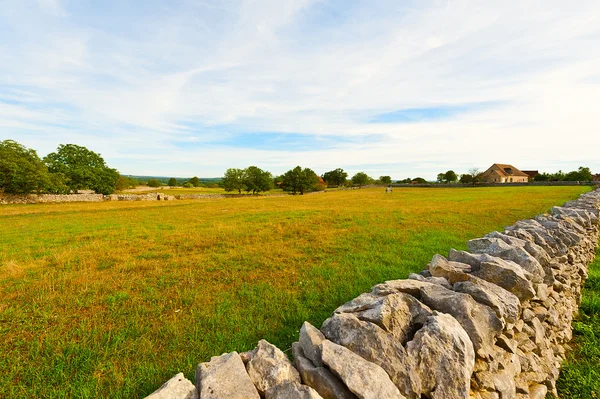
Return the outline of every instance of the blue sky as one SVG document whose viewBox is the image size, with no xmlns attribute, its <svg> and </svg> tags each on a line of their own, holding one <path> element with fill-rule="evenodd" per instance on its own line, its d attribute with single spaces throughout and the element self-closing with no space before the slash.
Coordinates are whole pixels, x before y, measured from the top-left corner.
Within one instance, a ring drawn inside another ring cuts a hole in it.
<svg viewBox="0 0 600 399">
<path fill-rule="evenodd" d="M 600 173 L 598 110 L 600 102 L 600 3 L 596 1 L 455 1 L 247 0 L 116 1 L 110 0 L 3 0 L 0 9 L 0 140 L 12 139 L 37 150 L 42 157 L 64 143 L 77 143 L 102 154 L 108 164 L 125 174 L 218 177 L 229 167 L 256 165 L 278 174 L 300 164 L 321 173 L 341 166 L 351 174 L 364 171 L 373 176 L 390 175 L 395 179 L 420 176 L 430 179 L 450 168 L 461 174 L 476 166 L 483 170 L 495 162 L 544 171 L 572 170 L 582 165 Z"/>
</svg>

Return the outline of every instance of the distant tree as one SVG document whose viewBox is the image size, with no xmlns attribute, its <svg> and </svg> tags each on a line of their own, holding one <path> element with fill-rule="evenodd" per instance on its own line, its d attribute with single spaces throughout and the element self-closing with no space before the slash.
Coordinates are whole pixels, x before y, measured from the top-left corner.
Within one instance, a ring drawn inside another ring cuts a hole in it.
<svg viewBox="0 0 600 399">
<path fill-rule="evenodd" d="M 188 182 L 187 182 L 183 184 L 183 187 L 186 188 L 192 188 L 194 187 L 192 183 Z"/>
<path fill-rule="evenodd" d="M 237 191 L 240 195 L 242 190 L 245 190 L 246 186 L 246 178 L 244 169 L 232 168 L 226 169 L 226 171 L 221 181 L 223 188 L 228 192 L 233 191 Z"/>
<path fill-rule="evenodd" d="M 168 181 L 168 186 L 172 187 L 176 187 L 177 185 L 177 179 L 172 177 Z"/>
<path fill-rule="evenodd" d="M 248 192 L 252 191 L 253 195 L 262 191 L 269 191 L 273 187 L 272 182 L 272 175 L 269 171 L 264 171 L 258 167 L 254 166 L 250 166 L 244 170 L 244 181 L 246 188 L 247 193 Z"/>
<path fill-rule="evenodd" d="M 56 151 L 47 155 L 44 159 L 50 173 L 62 173 L 66 179 L 65 184 L 72 190 L 91 189 L 98 193 L 107 194 L 114 193 L 119 175 L 116 169 L 109 168 L 101 156 L 85 147 L 72 144 L 61 145 L 61 143 Z"/>
<path fill-rule="evenodd" d="M 540 173 L 534 177 L 534 181 L 542 182 L 547 181 L 549 181 L 551 178 L 550 174 L 546 173 Z"/>
<path fill-rule="evenodd" d="M 423 184 L 426 184 L 427 182 L 424 178 L 420 177 L 417 177 L 413 179 L 412 178 L 411 183 Z"/>
<path fill-rule="evenodd" d="M 382 183 L 388 185 L 392 183 L 392 180 L 390 176 L 380 176 L 379 179 L 381 182 Z"/>
<path fill-rule="evenodd" d="M 366 173 L 362 172 L 358 172 L 353 176 L 351 180 L 353 184 L 357 186 L 361 186 L 366 185 L 372 182 L 372 178 L 369 177 Z"/>
<path fill-rule="evenodd" d="M 26 148 L 26 147 L 12 140 L 0 141 L 0 189 L 7 193 L 16 194 L 28 194 L 34 192 L 40 193 L 50 186 L 50 177 L 46 166 L 38 156 L 35 150 Z"/>
<path fill-rule="evenodd" d="M 472 182 L 473 186 L 477 185 L 475 184 L 481 181 L 482 179 L 483 172 L 481 172 L 479 168 L 475 167 L 469 169 L 469 173 L 472 177 Z"/>
<path fill-rule="evenodd" d="M 286 172 L 282 177 L 281 187 L 286 191 L 291 192 L 295 195 L 297 193 L 303 194 L 313 189 L 315 185 L 319 183 L 319 179 L 315 172 L 309 168 L 302 168 L 298 166 Z"/>
<path fill-rule="evenodd" d="M 577 171 L 572 171 L 566 174 L 565 179 L 565 180 L 570 181 L 591 181 L 593 180 L 593 176 L 590 169 L 586 167 L 582 167 L 580 166 Z"/>
<path fill-rule="evenodd" d="M 407 179 L 399 180 L 398 183 L 409 184 L 411 183 L 412 179 L 410 178 L 405 178 Z"/>
<path fill-rule="evenodd" d="M 127 176 L 121 175 L 119 174 L 116 185 L 116 190 L 120 191 L 135 187 L 137 186 L 138 182 L 136 179 Z"/>
<path fill-rule="evenodd" d="M 465 184 L 469 184 L 473 183 L 473 177 L 472 175 L 467 173 L 468 174 L 461 174 L 459 181 L 460 183 Z"/>
<path fill-rule="evenodd" d="M 444 181 L 447 183 L 455 183 L 458 179 L 458 177 L 456 173 L 452 170 L 448 170 L 444 175 Z"/>
<path fill-rule="evenodd" d="M 195 187 L 199 187 L 201 184 L 201 182 L 199 178 L 195 176 L 188 181 L 188 182 L 192 184 Z"/>
<path fill-rule="evenodd" d="M 337 169 L 329 171 L 323 174 L 322 178 L 327 185 L 334 186 L 339 186 L 344 185 L 347 179 L 348 175 L 342 168 L 337 168 Z"/>
<path fill-rule="evenodd" d="M 153 178 L 149 178 L 147 182 L 147 186 L 156 188 L 162 186 L 162 182 L 161 182 L 157 179 Z"/>
<path fill-rule="evenodd" d="M 444 181 L 445 175 L 444 173 L 440 173 L 437 175 L 437 179 L 436 179 L 438 183 L 443 183 Z"/>
</svg>

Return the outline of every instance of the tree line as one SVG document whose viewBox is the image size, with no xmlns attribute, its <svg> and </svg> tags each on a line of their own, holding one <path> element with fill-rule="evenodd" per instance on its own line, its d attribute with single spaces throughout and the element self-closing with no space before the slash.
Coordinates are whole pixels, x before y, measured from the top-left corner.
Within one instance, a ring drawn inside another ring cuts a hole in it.
<svg viewBox="0 0 600 399">
<path fill-rule="evenodd" d="M 60 144 L 56 151 L 41 159 L 35 150 L 27 148 L 13 140 L 0 141 L 0 190 L 6 193 L 15 194 L 43 193 L 62 194 L 88 189 L 100 194 L 112 194 L 115 190 L 120 176 L 118 171 L 107 166 L 104 160 L 100 155 L 84 147 L 73 144 Z"/>
</svg>

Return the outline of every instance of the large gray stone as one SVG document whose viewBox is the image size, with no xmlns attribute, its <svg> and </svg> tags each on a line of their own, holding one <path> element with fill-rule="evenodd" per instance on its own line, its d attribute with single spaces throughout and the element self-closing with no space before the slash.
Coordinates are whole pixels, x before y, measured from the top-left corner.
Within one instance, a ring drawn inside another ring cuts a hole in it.
<svg viewBox="0 0 600 399">
<path fill-rule="evenodd" d="M 344 384 L 341 380 L 325 367 L 320 367 L 313 364 L 304 354 L 302 348 L 299 343 L 292 343 L 292 349 L 295 365 L 301 376 L 303 383 L 313 388 L 325 399 L 356 399 L 356 397 Z"/>
<path fill-rule="evenodd" d="M 146 399 L 197 399 L 199 398 L 197 389 L 192 382 L 186 379 L 182 373 L 179 373 L 169 380 L 153 393 L 146 397 Z"/>
<path fill-rule="evenodd" d="M 441 276 L 447 278 L 453 285 L 454 291 L 469 294 L 478 302 L 488 306 L 493 309 L 498 317 L 506 322 L 511 323 L 516 322 L 520 312 L 520 300 L 513 294 L 495 284 L 488 282 L 473 275 L 462 272 L 471 266 L 462 263 L 449 261 L 441 255 L 435 255 L 429 264 L 428 267 L 433 276 Z"/>
<path fill-rule="evenodd" d="M 196 370 L 196 383 L 201 399 L 261 399 L 255 387 L 247 373 L 243 363 L 237 352 L 233 352 L 228 354 L 212 357 L 210 362 L 200 363 Z"/>
<path fill-rule="evenodd" d="M 476 352 L 482 357 L 486 357 L 493 352 L 493 346 L 497 337 L 499 336 L 503 328 L 503 324 L 492 309 L 475 301 L 470 295 L 451 291 L 439 286 L 421 288 L 421 301 L 432 309 L 452 315 L 460 324 L 468 334 L 472 342 Z"/>
<path fill-rule="evenodd" d="M 485 237 L 468 241 L 467 244 L 470 252 L 475 253 L 486 254 L 515 262 L 517 264 L 530 273 L 531 281 L 538 283 L 542 282 L 545 275 L 544 270 L 539 262 L 522 247 L 511 246 L 499 238 L 493 238 Z"/>
<path fill-rule="evenodd" d="M 398 340 L 392 335 L 387 333 L 378 326 L 372 323 L 359 320 L 353 313 L 339 313 L 326 320 L 322 327 L 322 331 L 329 340 L 343 346 L 367 360 L 379 366 L 386 371 L 392 381 L 405 396 L 414 397 L 421 391 L 419 375 L 410 373 L 414 366 L 411 360 L 406 354 L 406 350 Z"/>
<path fill-rule="evenodd" d="M 394 336 L 399 342 L 403 344 L 408 340 L 412 333 L 415 325 L 422 325 L 425 321 L 427 317 L 431 315 L 431 310 L 411 295 L 401 292 L 381 297 L 371 294 L 363 294 L 354 300 L 347 303 L 336 309 L 335 313 L 353 313 L 358 319 L 376 324 L 386 332 Z"/>
<path fill-rule="evenodd" d="M 325 338 L 321 331 L 307 322 L 304 322 L 300 330 L 299 343 L 302 348 L 304 354 L 315 366 L 323 366 L 321 358 L 321 350 L 320 345 Z"/>
<path fill-rule="evenodd" d="M 260 394 L 262 395 L 270 388 L 285 382 L 295 382 L 300 383 L 300 376 L 297 370 L 293 366 L 285 354 L 279 349 L 265 340 L 260 340 L 256 349 L 251 353 L 250 360 L 246 365 L 247 372 Z"/>
<path fill-rule="evenodd" d="M 353 353 L 351 350 L 327 340 L 321 344 L 322 348 L 322 357 L 323 361 L 330 369 L 335 374 L 344 382 L 349 389 L 361 399 L 405 399 L 390 379 L 388 375 L 381 367 L 374 364 Z"/>
<path fill-rule="evenodd" d="M 458 322 L 450 315 L 435 312 L 432 316 L 428 317 L 424 326 L 415 334 L 414 339 L 407 344 L 407 353 L 415 364 L 415 373 L 419 375 L 422 382 L 422 395 L 434 399 L 465 399 L 469 397 L 470 381 L 475 361 L 474 349 L 468 335 Z"/>
<path fill-rule="evenodd" d="M 529 273 L 512 262 L 499 260 L 495 260 L 490 262 L 482 262 L 478 271 L 474 272 L 473 275 L 503 288 L 517 296 L 521 302 L 531 299 L 537 294 L 530 279 Z"/>
<path fill-rule="evenodd" d="M 266 391 L 265 399 L 323 399 L 315 390 L 305 385 L 301 385 L 300 383 L 288 381 L 270 388 Z"/>
</svg>

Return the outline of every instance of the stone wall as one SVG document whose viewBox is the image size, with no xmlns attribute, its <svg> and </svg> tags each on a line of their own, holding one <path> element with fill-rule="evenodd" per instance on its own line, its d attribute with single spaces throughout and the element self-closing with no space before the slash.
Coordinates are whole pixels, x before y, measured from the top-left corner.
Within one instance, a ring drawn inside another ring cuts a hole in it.
<svg viewBox="0 0 600 399">
<path fill-rule="evenodd" d="M 76 202 L 99 202 L 103 201 L 103 194 L 89 194 L 67 194 L 63 195 L 55 194 L 45 194 L 37 195 L 33 194 L 27 195 L 0 195 L 0 204 L 24 204 L 47 203 Z"/>
<path fill-rule="evenodd" d="M 234 352 L 214 357 L 197 367 L 194 385 L 180 373 L 147 398 L 316 398 L 333 399 L 370 398 L 374 399 L 399 398 L 467 399 L 544 398 L 547 392 L 555 392 L 555 383 L 567 344 L 571 338 L 571 321 L 578 308 L 581 288 L 587 275 L 587 265 L 593 260 L 599 236 L 600 190 L 595 190 L 533 219 L 519 221 L 501 232 L 494 232 L 468 242 L 469 251 L 450 250 L 448 256 L 435 255 L 424 270 L 404 280 L 386 281 L 338 308 L 323 324 L 320 330 L 306 322 L 301 327 L 299 341 L 292 345 L 294 363 L 279 349 L 262 339 L 253 351 L 240 354 Z"/>
</svg>

